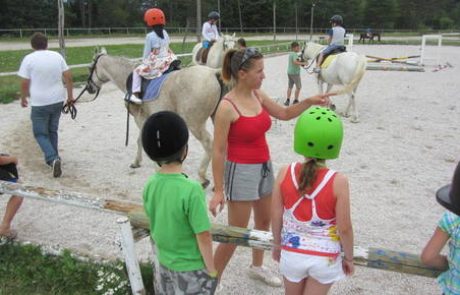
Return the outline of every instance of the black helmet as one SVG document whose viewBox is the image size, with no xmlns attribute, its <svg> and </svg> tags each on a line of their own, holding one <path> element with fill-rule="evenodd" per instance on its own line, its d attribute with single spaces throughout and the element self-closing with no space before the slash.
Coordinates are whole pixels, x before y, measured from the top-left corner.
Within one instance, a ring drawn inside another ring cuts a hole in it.
<svg viewBox="0 0 460 295">
<path fill-rule="evenodd" d="M 216 11 L 211 11 L 208 15 L 208 19 L 211 19 L 216 20 L 220 19 L 220 14 Z"/>
<path fill-rule="evenodd" d="M 187 145 L 189 136 L 188 129 L 185 121 L 180 116 L 173 112 L 167 111 L 162 111 L 152 114 L 146 121 L 142 130 L 142 142 L 144 150 L 150 158 L 160 164 L 176 161 L 182 162 L 183 159 L 181 159 L 184 147 Z"/>
<path fill-rule="evenodd" d="M 342 16 L 338 15 L 335 15 L 331 17 L 330 22 L 335 23 L 338 25 L 342 25 L 343 24 L 343 20 Z"/>
<path fill-rule="evenodd" d="M 460 162 L 459 162 L 454 173 L 453 179 L 451 184 L 441 187 L 436 193 L 436 198 L 438 202 L 444 207 L 455 214 L 460 216 Z"/>
</svg>

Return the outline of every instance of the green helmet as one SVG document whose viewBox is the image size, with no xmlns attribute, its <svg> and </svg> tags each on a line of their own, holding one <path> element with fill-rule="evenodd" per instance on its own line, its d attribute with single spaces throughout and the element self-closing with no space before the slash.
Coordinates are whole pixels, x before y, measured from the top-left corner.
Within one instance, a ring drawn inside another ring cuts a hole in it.
<svg viewBox="0 0 460 295">
<path fill-rule="evenodd" d="M 334 159 L 338 157 L 343 139 L 343 128 L 341 120 L 333 111 L 328 108 L 316 106 L 308 109 L 301 114 L 296 123 L 294 134 L 294 151 L 297 153 L 309 158 L 324 159 Z"/>
</svg>

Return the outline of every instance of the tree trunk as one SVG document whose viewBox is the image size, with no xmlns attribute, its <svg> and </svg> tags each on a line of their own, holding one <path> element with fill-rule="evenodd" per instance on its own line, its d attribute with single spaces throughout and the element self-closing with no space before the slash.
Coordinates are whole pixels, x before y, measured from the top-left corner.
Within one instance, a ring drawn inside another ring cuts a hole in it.
<svg viewBox="0 0 460 295">
<path fill-rule="evenodd" d="M 241 2 L 242 1 L 238 0 L 238 11 L 239 15 L 240 31 L 242 35 L 243 32 L 243 28 L 242 15 L 241 6 Z"/>
<path fill-rule="evenodd" d="M 197 18 L 196 22 L 197 26 L 196 30 L 197 38 L 197 42 L 201 42 L 201 0 L 197 0 L 196 4 L 197 8 L 197 14 L 196 12 Z"/>
<path fill-rule="evenodd" d="M 85 2 L 84 0 L 80 0 L 79 3 L 80 12 L 81 26 L 84 27 L 86 26 L 86 11 Z"/>
</svg>

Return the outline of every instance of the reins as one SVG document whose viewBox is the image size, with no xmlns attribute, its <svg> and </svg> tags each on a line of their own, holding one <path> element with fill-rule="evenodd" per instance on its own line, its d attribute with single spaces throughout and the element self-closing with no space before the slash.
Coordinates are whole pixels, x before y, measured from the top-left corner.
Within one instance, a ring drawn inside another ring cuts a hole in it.
<svg viewBox="0 0 460 295">
<path fill-rule="evenodd" d="M 94 74 L 95 72 L 97 77 L 96 66 L 97 62 L 99 59 L 103 54 L 98 54 L 100 55 L 97 55 L 90 70 L 90 73 L 87 79 L 85 86 L 79 94 L 76 99 L 75 99 L 71 102 L 67 102 L 63 105 L 62 109 L 62 113 L 66 114 L 70 113 L 71 119 L 75 119 L 77 115 L 77 109 L 75 106 L 75 104 L 88 89 L 88 85 L 92 84 L 96 89 L 96 93 L 94 97 L 91 101 L 94 101 L 98 96 L 100 92 L 101 88 L 92 81 L 93 72 Z"/>
</svg>

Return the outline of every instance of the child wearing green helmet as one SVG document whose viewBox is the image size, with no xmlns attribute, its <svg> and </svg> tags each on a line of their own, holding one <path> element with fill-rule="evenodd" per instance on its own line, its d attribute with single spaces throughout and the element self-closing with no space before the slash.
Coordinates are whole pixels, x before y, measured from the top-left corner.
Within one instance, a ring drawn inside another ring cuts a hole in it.
<svg viewBox="0 0 460 295">
<path fill-rule="evenodd" d="M 282 167 L 277 177 L 273 190 L 272 215 L 272 229 L 275 246 L 272 253 L 273 259 L 280 262 L 280 272 L 284 277 L 285 294 L 327 294 L 333 283 L 354 272 L 353 257 L 353 233 L 350 212 L 349 183 L 346 176 L 326 167 L 325 160 L 338 158 L 343 137 L 343 130 L 342 123 L 338 116 L 328 108 L 320 107 L 311 107 L 302 114 L 297 121 L 294 133 L 294 148 L 295 152 L 305 157 L 305 161 L 301 163 L 295 162 L 287 166 Z"/>
</svg>

